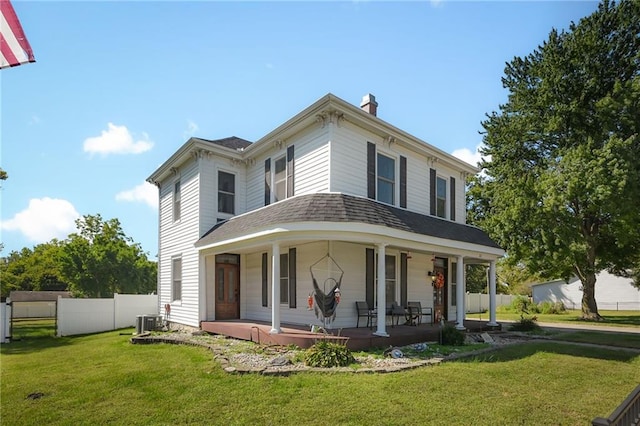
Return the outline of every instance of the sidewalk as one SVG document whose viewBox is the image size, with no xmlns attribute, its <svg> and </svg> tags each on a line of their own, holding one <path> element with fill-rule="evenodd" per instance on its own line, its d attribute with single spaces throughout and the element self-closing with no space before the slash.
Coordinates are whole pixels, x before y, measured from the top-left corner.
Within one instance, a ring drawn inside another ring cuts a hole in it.
<svg viewBox="0 0 640 426">
<path fill-rule="evenodd" d="M 536 324 L 545 329 L 550 329 L 554 331 L 574 331 L 583 330 L 607 332 L 624 333 L 640 334 L 640 327 L 622 327 L 582 323 L 561 323 L 539 322 Z M 518 321 L 508 320 L 497 321 L 501 324 L 510 324 Z"/>
</svg>

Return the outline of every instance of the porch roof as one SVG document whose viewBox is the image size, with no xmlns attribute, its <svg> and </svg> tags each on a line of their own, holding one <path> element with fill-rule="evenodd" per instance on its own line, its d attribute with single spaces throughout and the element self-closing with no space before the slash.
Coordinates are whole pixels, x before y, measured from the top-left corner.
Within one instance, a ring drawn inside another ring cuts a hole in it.
<svg viewBox="0 0 640 426">
<path fill-rule="evenodd" d="M 215 225 L 196 242 L 195 247 L 199 248 L 251 233 L 255 231 L 285 223 L 304 222 L 358 223 L 384 227 L 449 240 L 480 245 L 496 249 L 502 249 L 485 232 L 476 227 L 406 210 L 365 198 L 338 193 L 316 193 L 293 197 L 235 217 Z"/>
</svg>

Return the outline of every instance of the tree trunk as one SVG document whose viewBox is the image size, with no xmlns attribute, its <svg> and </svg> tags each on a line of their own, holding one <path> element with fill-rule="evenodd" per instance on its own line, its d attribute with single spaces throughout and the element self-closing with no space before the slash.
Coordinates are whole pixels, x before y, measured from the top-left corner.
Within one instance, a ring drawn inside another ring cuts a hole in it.
<svg viewBox="0 0 640 426">
<path fill-rule="evenodd" d="M 595 290 L 596 276 L 594 272 L 590 272 L 585 275 L 583 280 L 581 280 L 583 289 L 582 306 L 582 319 L 599 321 L 603 319 L 599 314 L 595 297 Z"/>
</svg>

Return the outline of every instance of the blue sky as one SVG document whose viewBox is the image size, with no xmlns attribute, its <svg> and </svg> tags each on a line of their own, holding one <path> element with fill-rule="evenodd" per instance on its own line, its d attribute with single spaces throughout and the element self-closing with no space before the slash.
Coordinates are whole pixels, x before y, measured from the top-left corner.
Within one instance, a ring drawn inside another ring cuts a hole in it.
<svg viewBox="0 0 640 426">
<path fill-rule="evenodd" d="M 343 2 L 146 2 L 67 2 L 11 0 L 38 62 L 0 71 L 1 166 L 10 176 L 2 183 L 0 229 L 4 248 L 0 256 L 56 238 L 62 239 L 75 230 L 74 220 L 81 215 L 100 213 L 104 219 L 118 218 L 127 234 L 155 259 L 157 251 L 157 189 L 144 180 L 191 136 L 214 139 L 237 135 L 253 142 L 329 92 L 358 106 L 363 95 L 373 93 L 379 103 L 378 117 L 446 151 L 475 164 L 483 118 L 507 99 L 501 83 L 505 62 L 530 53 L 546 39 L 552 27 L 562 29 L 597 10 L 597 3 L 584 1 L 494 2 L 464 2 L 456 1 L 394 2 L 361 1 Z"/>
</svg>

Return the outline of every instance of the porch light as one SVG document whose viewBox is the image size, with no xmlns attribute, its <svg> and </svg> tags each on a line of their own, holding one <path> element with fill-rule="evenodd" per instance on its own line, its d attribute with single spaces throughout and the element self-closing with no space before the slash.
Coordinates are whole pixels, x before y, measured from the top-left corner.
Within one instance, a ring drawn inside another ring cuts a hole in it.
<svg viewBox="0 0 640 426">
<path fill-rule="evenodd" d="M 432 283 L 435 283 L 437 279 L 437 275 L 436 273 L 432 271 L 428 271 L 427 275 L 428 274 L 431 278 Z"/>
</svg>

